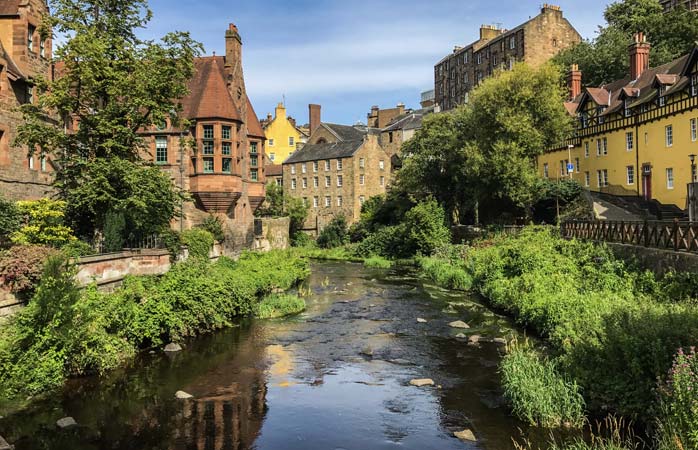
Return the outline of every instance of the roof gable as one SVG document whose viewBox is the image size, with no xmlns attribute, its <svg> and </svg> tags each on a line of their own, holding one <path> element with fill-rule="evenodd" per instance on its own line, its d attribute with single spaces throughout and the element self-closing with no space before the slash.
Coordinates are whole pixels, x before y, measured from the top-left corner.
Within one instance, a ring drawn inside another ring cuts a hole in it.
<svg viewBox="0 0 698 450">
<path fill-rule="evenodd" d="M 195 74 L 189 82 L 190 93 L 183 101 L 184 113 L 189 119 L 206 118 L 219 118 L 242 122 L 242 118 L 234 103 L 226 84 L 224 76 L 224 62 L 223 57 L 201 57 L 195 60 Z"/>
<path fill-rule="evenodd" d="M 363 138 L 362 140 L 345 141 L 316 144 L 306 144 L 300 151 L 296 152 L 283 162 L 284 165 L 294 163 L 352 157 L 364 144 Z"/>
</svg>

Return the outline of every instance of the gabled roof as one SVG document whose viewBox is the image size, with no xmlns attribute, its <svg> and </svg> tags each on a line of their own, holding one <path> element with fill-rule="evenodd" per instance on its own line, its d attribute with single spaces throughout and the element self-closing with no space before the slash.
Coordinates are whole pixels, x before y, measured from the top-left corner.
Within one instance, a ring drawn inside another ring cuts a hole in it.
<svg viewBox="0 0 698 450">
<path fill-rule="evenodd" d="M 333 134 L 340 141 L 362 140 L 366 133 L 352 126 L 333 124 L 323 122 L 321 125 Z"/>
<path fill-rule="evenodd" d="M 363 139 L 358 140 L 344 141 L 309 145 L 305 145 L 301 150 L 296 152 L 283 162 L 284 165 L 288 164 L 313 161 L 333 159 L 351 157 L 361 148 L 364 143 Z"/>
<path fill-rule="evenodd" d="M 265 166 L 265 175 L 268 177 L 282 176 L 283 174 L 283 166 L 280 164 L 270 164 Z"/>
<path fill-rule="evenodd" d="M 189 82 L 190 94 L 182 101 L 185 116 L 191 119 L 218 118 L 242 122 L 241 114 L 236 108 L 225 81 L 224 70 L 224 57 L 212 57 L 195 58 L 195 74 Z"/>
<path fill-rule="evenodd" d="M 421 128 L 424 115 L 416 113 L 411 113 L 404 116 L 398 118 L 381 131 L 386 132 L 400 130 L 408 130 Z"/>
<path fill-rule="evenodd" d="M 0 16 L 14 16 L 19 15 L 20 0 L 0 0 Z"/>
<path fill-rule="evenodd" d="M 248 96 L 247 101 L 247 127 L 249 136 L 257 137 L 265 140 L 266 138 L 265 134 L 254 110 L 251 102 Z"/>
</svg>

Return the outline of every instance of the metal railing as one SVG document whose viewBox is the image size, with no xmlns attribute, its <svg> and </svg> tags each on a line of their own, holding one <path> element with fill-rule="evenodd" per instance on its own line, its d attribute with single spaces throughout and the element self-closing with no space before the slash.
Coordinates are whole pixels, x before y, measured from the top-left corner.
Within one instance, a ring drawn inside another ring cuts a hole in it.
<svg viewBox="0 0 698 450">
<path fill-rule="evenodd" d="M 623 244 L 633 245 L 651 248 L 698 253 L 698 223 L 676 221 L 646 221 L 642 222 L 620 221 L 571 221 L 561 224 L 561 232 L 564 237 Z"/>
<path fill-rule="evenodd" d="M 125 241 L 122 249 L 123 251 L 136 250 L 163 249 L 166 248 L 165 242 L 161 236 L 157 234 L 141 237 L 143 238 L 131 239 Z M 98 253 L 99 254 L 111 253 L 106 249 L 104 240 L 103 238 L 96 243 L 95 248 Z"/>
</svg>

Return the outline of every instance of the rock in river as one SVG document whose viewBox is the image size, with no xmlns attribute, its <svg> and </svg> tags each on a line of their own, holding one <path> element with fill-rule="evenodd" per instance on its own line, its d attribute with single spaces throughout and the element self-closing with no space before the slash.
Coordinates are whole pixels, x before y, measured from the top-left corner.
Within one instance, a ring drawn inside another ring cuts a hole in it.
<svg viewBox="0 0 698 450">
<path fill-rule="evenodd" d="M 454 436 L 459 439 L 466 442 L 477 442 L 477 440 L 473 433 L 470 429 L 465 429 L 465 430 L 458 432 L 454 432 Z"/>
<path fill-rule="evenodd" d="M 481 336 L 479 335 L 473 335 L 469 337 L 469 344 L 474 344 L 472 345 L 478 344 L 481 340 Z"/>
<path fill-rule="evenodd" d="M 177 392 L 176 392 L 175 396 L 177 399 L 184 400 L 193 398 L 194 397 L 190 394 L 183 391 L 179 391 Z"/>
<path fill-rule="evenodd" d="M 414 379 L 410 381 L 410 385 L 418 387 L 430 386 L 434 386 L 435 384 L 433 380 L 431 379 Z"/>
<path fill-rule="evenodd" d="M 182 352 L 182 348 L 179 344 L 173 343 L 168 343 L 164 349 L 165 352 L 170 353 Z"/>
<path fill-rule="evenodd" d="M 0 450 L 11 450 L 15 447 L 10 446 L 1 435 L 0 438 Z"/>
<path fill-rule="evenodd" d="M 448 325 L 452 328 L 463 329 L 469 329 L 470 327 L 468 324 L 462 321 L 454 321 L 456 322 L 452 322 Z"/>
<path fill-rule="evenodd" d="M 77 426 L 77 423 L 73 417 L 66 417 L 61 419 L 56 422 L 57 427 L 61 429 L 66 429 L 71 428 Z"/>
<path fill-rule="evenodd" d="M 425 319 L 421 318 L 417 318 L 417 323 L 426 323 L 429 322 Z"/>
</svg>

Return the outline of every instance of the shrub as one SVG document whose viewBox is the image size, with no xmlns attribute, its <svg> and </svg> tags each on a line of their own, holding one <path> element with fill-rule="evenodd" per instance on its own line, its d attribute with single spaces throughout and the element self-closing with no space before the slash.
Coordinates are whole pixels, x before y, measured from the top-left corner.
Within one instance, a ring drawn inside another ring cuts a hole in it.
<svg viewBox="0 0 698 450">
<path fill-rule="evenodd" d="M 472 286 L 472 278 L 467 270 L 463 265 L 463 261 L 453 261 L 440 258 L 428 257 L 423 257 L 418 259 L 418 263 L 422 273 L 440 286 L 445 288 L 459 290 L 469 290 Z"/>
<path fill-rule="evenodd" d="M 182 244 L 182 239 L 180 233 L 170 228 L 166 228 L 161 231 L 159 235 L 165 248 L 169 251 L 172 262 L 173 260 L 174 262 L 180 253 Z"/>
<path fill-rule="evenodd" d="M 583 425 L 584 419 L 584 400 L 576 383 L 571 382 L 559 373 L 555 364 L 546 358 L 541 356 L 527 344 L 520 345 L 513 343 L 508 354 L 503 359 L 501 365 L 502 380 L 505 397 L 511 402 L 515 416 L 533 425 L 548 427 L 556 427 L 566 424 L 578 427 Z"/>
<path fill-rule="evenodd" d="M 450 232 L 446 225 L 446 219 L 444 210 L 435 200 L 431 199 L 419 204 L 405 214 L 406 237 L 407 239 L 406 246 L 410 254 L 419 254 L 427 256 L 432 254 L 437 248 L 450 243 Z"/>
<path fill-rule="evenodd" d="M 338 216 L 333 219 L 322 231 L 319 236 L 317 242 L 320 248 L 336 248 L 348 243 L 349 241 L 346 218 L 343 216 Z"/>
<path fill-rule="evenodd" d="M 380 256 L 373 256 L 364 260 L 364 266 L 368 268 L 388 269 L 392 267 L 392 262 L 389 260 Z"/>
<path fill-rule="evenodd" d="M 181 237 L 182 243 L 188 247 L 189 251 L 189 255 L 191 258 L 204 259 L 208 259 L 214 243 L 214 237 L 210 232 L 199 228 L 195 228 L 182 232 Z"/>
<path fill-rule="evenodd" d="M 660 426 L 660 449 L 665 450 L 681 448 L 686 449 L 693 449 L 698 448 L 698 356 L 694 347 L 686 352 L 681 348 L 675 358 L 667 380 L 660 390 L 662 403 L 662 418 Z"/>
<path fill-rule="evenodd" d="M 7 240 L 11 234 L 15 232 L 20 228 L 21 220 L 21 215 L 19 209 L 15 203 L 4 199 L 0 195 L 0 244 Z"/>
<path fill-rule="evenodd" d="M 306 301 L 294 295 L 282 295 L 274 294 L 264 298 L 261 302 L 257 303 L 254 308 L 255 316 L 259 319 L 267 319 L 278 318 L 300 313 L 306 309 Z"/>
<path fill-rule="evenodd" d="M 70 258 L 77 258 L 85 256 L 93 255 L 96 253 L 91 245 L 83 241 L 76 240 L 71 242 L 67 244 L 61 248 L 61 252 L 65 255 Z"/>
<path fill-rule="evenodd" d="M 106 215 L 104 223 L 104 252 L 120 252 L 124 247 L 126 227 L 125 215 L 121 212 L 109 211 Z"/>
<path fill-rule="evenodd" d="M 198 228 L 208 231 L 213 236 L 215 240 L 221 242 L 225 240 L 225 237 L 223 229 L 223 224 L 220 218 L 213 215 L 209 215 Z"/>
<path fill-rule="evenodd" d="M 71 229 L 64 225 L 64 221 L 66 205 L 66 202 L 47 199 L 43 199 L 35 201 L 23 201 L 16 203 L 23 218 L 23 224 L 17 232 L 12 233 L 11 239 L 14 244 L 44 245 L 55 247 L 60 247 L 76 239 L 73 235 Z"/>
<path fill-rule="evenodd" d="M 25 299 L 30 297 L 34 290 L 38 285 L 44 270 L 44 264 L 47 258 L 56 255 L 57 251 L 53 248 L 41 246 L 19 245 L 0 253 L 0 279 L 2 283 L 10 288 L 10 291 Z"/>
<path fill-rule="evenodd" d="M 311 236 L 304 232 L 299 231 L 292 235 L 291 236 L 291 245 L 294 247 L 313 247 L 316 243 Z"/>
<path fill-rule="evenodd" d="M 381 256 L 391 258 L 406 258 L 412 256 L 404 244 L 406 237 L 406 228 L 402 223 L 401 225 L 384 227 L 371 234 L 363 241 L 356 246 L 355 252 L 357 256 L 365 258 L 372 256 Z"/>
</svg>

